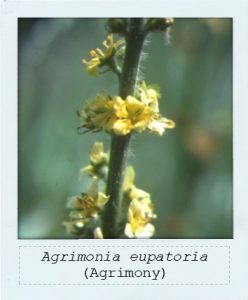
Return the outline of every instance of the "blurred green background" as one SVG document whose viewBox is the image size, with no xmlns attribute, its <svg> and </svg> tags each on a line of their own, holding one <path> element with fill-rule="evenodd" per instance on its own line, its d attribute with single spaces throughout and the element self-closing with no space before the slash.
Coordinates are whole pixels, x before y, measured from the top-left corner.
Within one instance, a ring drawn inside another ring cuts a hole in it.
<svg viewBox="0 0 248 300">
<path fill-rule="evenodd" d="M 147 83 L 160 85 L 162 96 L 160 103 L 160 110 L 163 115 L 177 122 L 176 128 L 167 132 L 166 136 L 160 137 L 147 133 L 133 136 L 130 151 L 129 163 L 136 168 L 136 186 L 151 193 L 158 217 L 155 221 L 156 229 L 156 238 L 232 238 L 233 232 L 232 175 L 232 19 L 192 19 L 175 19 L 170 38 L 163 33 L 150 34 L 144 49 L 146 56 L 142 63 L 142 73 Z M 109 148 L 110 136 L 104 133 L 89 133 L 78 136 L 76 128 L 81 124 L 75 113 L 81 107 L 84 99 L 92 100 L 100 90 L 107 90 L 113 94 L 117 93 L 118 83 L 114 75 L 110 73 L 94 78 L 87 75 L 80 59 L 88 57 L 89 50 L 100 46 L 106 36 L 105 25 L 106 19 L 69 19 L 65 18 L 47 19 L 20 18 L 18 23 L 19 39 L 19 207 L 19 238 L 69 238 L 62 225 L 68 214 L 65 208 L 67 197 L 83 192 L 89 183 L 85 175 L 81 181 L 77 181 L 76 176 L 79 168 L 88 164 L 88 152 L 95 141 L 104 141 L 105 149 Z"/>
</svg>

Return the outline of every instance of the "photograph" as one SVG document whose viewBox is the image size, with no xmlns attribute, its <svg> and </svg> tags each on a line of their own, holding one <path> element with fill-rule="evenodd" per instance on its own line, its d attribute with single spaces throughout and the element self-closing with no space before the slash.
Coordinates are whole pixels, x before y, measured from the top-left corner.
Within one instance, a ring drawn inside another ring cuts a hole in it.
<svg viewBox="0 0 248 300">
<path fill-rule="evenodd" d="M 233 239 L 233 22 L 232 18 L 58 18 L 38 18 L 18 17 L 18 232 L 18 239 Z"/>
</svg>

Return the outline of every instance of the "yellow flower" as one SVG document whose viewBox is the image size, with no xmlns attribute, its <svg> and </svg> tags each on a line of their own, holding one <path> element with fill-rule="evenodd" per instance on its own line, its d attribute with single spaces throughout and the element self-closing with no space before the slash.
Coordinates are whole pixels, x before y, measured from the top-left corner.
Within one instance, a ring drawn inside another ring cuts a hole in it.
<svg viewBox="0 0 248 300">
<path fill-rule="evenodd" d="M 129 237 L 130 238 L 149 238 L 154 234 L 155 230 L 154 225 L 150 224 L 150 220 L 156 217 L 153 212 L 153 206 L 150 199 L 148 198 L 144 198 L 141 200 L 133 199 L 130 203 L 128 211 L 128 221 L 125 227 L 125 235 Z"/>
<path fill-rule="evenodd" d="M 129 210 L 130 210 L 132 214 L 132 218 L 137 217 L 135 218 L 140 218 L 144 220 L 150 221 L 152 219 L 156 218 L 156 216 L 154 213 L 154 207 L 150 198 L 150 196 L 148 193 L 149 197 L 146 196 L 140 199 L 136 198 L 133 199 L 130 204 Z"/>
<path fill-rule="evenodd" d="M 99 75 L 98 70 L 99 65 L 100 67 L 101 62 L 100 58 L 96 51 L 95 50 L 91 50 L 89 53 L 91 57 L 92 58 L 88 61 L 87 62 L 84 58 L 82 61 L 87 66 L 87 70 L 88 74 L 92 75 L 93 76 L 97 76 Z"/>
<path fill-rule="evenodd" d="M 148 125 L 148 129 L 152 132 L 161 136 L 162 136 L 165 131 L 165 129 L 170 129 L 175 128 L 175 122 L 164 117 L 161 117 L 158 115 L 154 117 L 156 118 L 151 119 L 151 120 Z"/>
<path fill-rule="evenodd" d="M 123 192 L 127 194 L 129 199 L 131 200 L 135 199 L 136 200 L 141 200 L 146 198 L 151 202 L 150 198 L 150 194 L 145 191 L 141 189 L 139 189 L 134 185 L 135 173 L 135 172 L 132 166 L 128 166 L 125 171 L 125 174 L 123 184 L 123 188 L 122 186 Z"/>
<path fill-rule="evenodd" d="M 142 81 L 139 86 L 138 90 L 141 102 L 148 106 L 151 112 L 149 121 L 147 127 L 150 131 L 161 136 L 165 131 L 165 129 L 171 129 L 175 127 L 175 122 L 164 117 L 160 117 L 159 110 L 158 101 L 161 96 L 158 87 L 153 85 L 148 85 L 143 81 Z"/>
<path fill-rule="evenodd" d="M 129 197 L 132 199 L 142 200 L 145 199 L 149 199 L 149 201 L 151 201 L 150 198 L 150 194 L 145 191 L 141 189 L 139 189 L 134 186 L 133 187 L 130 192 Z"/>
<path fill-rule="evenodd" d="M 145 81 L 142 81 L 139 86 L 138 90 L 140 99 L 142 103 L 143 103 L 151 109 L 154 113 L 158 113 L 159 112 L 158 101 L 161 96 L 159 91 L 159 87 L 154 85 L 146 85 Z"/>
<path fill-rule="evenodd" d="M 95 165 L 97 165 L 101 164 L 107 160 L 107 154 L 102 150 L 104 150 L 103 143 L 101 142 L 95 142 L 93 146 L 90 151 L 90 162 Z"/>
<path fill-rule="evenodd" d="M 116 96 L 114 97 L 113 98 L 113 104 L 116 117 L 119 119 L 127 118 L 128 112 L 127 113 L 126 103 L 121 97 L 117 96 Z"/>
<path fill-rule="evenodd" d="M 111 97 L 104 93 L 98 94 L 91 104 L 86 104 L 82 111 L 78 115 L 82 117 L 84 123 L 83 127 L 84 127 L 90 130 L 103 130 L 110 133 L 112 132 L 117 135 L 126 135 L 132 132 L 141 132 L 147 129 L 159 135 L 162 135 L 166 129 L 175 127 L 175 122 L 166 118 L 162 117 L 159 113 L 158 100 L 160 96 L 158 89 L 153 86 L 146 85 L 143 81 L 138 88 L 138 99 L 132 96 L 127 96 L 127 98 L 123 100 L 120 96 Z"/>
<path fill-rule="evenodd" d="M 79 196 L 74 196 L 69 198 L 67 204 L 67 208 L 77 210 L 81 213 L 82 216 L 87 217 L 97 217 L 98 213 L 103 207 L 107 202 L 109 197 L 107 196 L 103 193 L 98 191 L 98 183 L 95 179 L 87 192 L 88 193 L 83 193 Z"/>
<path fill-rule="evenodd" d="M 116 134 L 123 135 L 123 130 L 125 129 L 119 127 L 121 120 L 127 120 L 127 113 L 125 101 L 121 97 L 117 96 L 112 98 L 105 93 L 102 93 L 97 95 L 90 105 L 87 104 L 80 113 L 84 123 L 83 127 L 87 128 L 90 130 L 98 129 L 99 130 L 104 130 L 108 132 L 114 131 Z"/>
<path fill-rule="evenodd" d="M 145 130 L 148 124 L 149 120 L 151 116 L 151 112 L 147 106 L 143 103 L 135 98 L 131 96 L 128 96 L 125 102 L 126 102 L 126 106 L 128 114 L 128 118 L 130 121 L 132 125 L 132 129 L 138 132 Z"/>
<path fill-rule="evenodd" d="M 77 176 L 77 179 L 80 180 L 84 173 L 85 173 L 91 177 L 97 177 L 98 175 L 98 174 L 95 169 L 94 166 L 91 165 L 87 165 L 87 166 L 80 169 Z"/>
<path fill-rule="evenodd" d="M 82 61 L 85 65 L 86 63 L 87 71 L 88 73 L 93 76 L 98 76 L 99 74 L 98 68 L 99 68 L 107 64 L 107 62 L 111 59 L 118 49 L 124 42 L 124 40 L 119 40 L 115 42 L 114 42 L 112 34 L 109 34 L 102 44 L 107 49 L 103 50 L 102 50 L 98 48 L 89 52 L 91 59 L 88 61 L 84 59 Z"/>
<path fill-rule="evenodd" d="M 124 192 L 129 192 L 134 186 L 135 172 L 133 167 L 131 166 L 127 166 L 125 172 L 125 174 L 123 182 L 123 186 L 122 188 Z"/>
<path fill-rule="evenodd" d="M 126 135 L 130 133 L 132 129 L 132 125 L 129 119 L 118 119 L 120 120 L 116 120 L 113 125 L 113 132 L 117 135 Z"/>
<path fill-rule="evenodd" d="M 153 235 L 155 230 L 154 225 L 150 224 L 150 221 L 157 217 L 154 213 L 154 208 L 152 202 L 150 198 L 150 194 L 142 190 L 137 188 L 134 184 L 135 174 L 134 170 L 130 165 L 126 169 L 123 185 L 123 191 L 129 199 L 130 201 L 127 218 L 127 223 L 125 227 L 125 235 L 130 238 L 148 238 Z"/>
<path fill-rule="evenodd" d="M 107 131 L 112 129 L 113 125 L 113 124 L 116 119 L 113 100 L 104 93 L 97 95 L 96 97 L 91 104 L 89 114 L 90 120 L 95 128 L 100 129 L 106 129 Z"/>
<path fill-rule="evenodd" d="M 124 100 L 117 96 L 113 98 L 104 93 L 100 93 L 102 94 L 98 94 L 91 104 L 84 108 L 83 113 L 82 111 L 80 115 L 84 117 L 84 123 L 85 121 L 84 127 L 91 129 L 95 129 L 104 130 L 110 133 L 114 128 L 115 122 L 119 119 L 126 118 L 127 113 Z"/>
<path fill-rule="evenodd" d="M 124 135 L 128 134 L 132 131 L 140 132 L 144 131 L 147 127 L 152 113 L 147 106 L 142 103 L 142 102 L 131 96 L 129 96 L 124 100 L 118 97 L 120 102 L 121 100 L 121 105 L 118 106 L 118 110 L 115 111 L 116 118 L 113 123 L 113 132 L 117 135 Z"/>
<path fill-rule="evenodd" d="M 109 155 L 105 152 L 104 151 L 103 143 L 99 142 L 95 142 L 93 146 L 90 151 L 90 164 L 80 169 L 78 175 L 78 179 L 80 179 L 84 173 L 85 173 L 92 177 L 97 177 L 97 178 L 106 176 L 107 170 L 107 166 L 109 158 Z"/>
</svg>

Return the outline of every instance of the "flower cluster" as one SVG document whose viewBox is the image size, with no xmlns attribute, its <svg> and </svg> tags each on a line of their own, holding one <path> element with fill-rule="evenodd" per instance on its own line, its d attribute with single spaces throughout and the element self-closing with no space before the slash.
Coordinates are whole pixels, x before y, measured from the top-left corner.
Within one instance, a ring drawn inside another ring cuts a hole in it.
<svg viewBox="0 0 248 300">
<path fill-rule="evenodd" d="M 93 146 L 90 151 L 90 164 L 79 171 L 79 178 L 84 173 L 90 176 L 92 180 L 89 188 L 86 193 L 82 193 L 81 195 L 73 196 L 68 199 L 66 207 L 71 210 L 69 216 L 69 221 L 63 223 L 66 228 L 68 233 L 79 235 L 84 233 L 85 229 L 88 225 L 92 226 L 92 223 L 95 223 L 94 229 L 93 231 L 95 236 L 99 238 L 102 236 L 101 230 L 99 226 L 99 216 L 108 200 L 109 197 L 104 194 L 101 190 L 101 184 L 100 179 L 104 179 L 106 175 L 107 171 L 108 158 L 108 154 L 103 151 L 103 143 L 96 142 Z"/>
<path fill-rule="evenodd" d="M 90 164 L 79 171 L 80 176 L 84 173 L 88 175 L 91 179 L 91 183 L 87 191 L 79 195 L 73 196 L 68 198 L 66 207 L 70 210 L 69 216 L 69 220 L 63 223 L 68 233 L 75 235 L 83 235 L 90 226 L 92 230 L 95 238 L 103 238 L 101 227 L 100 216 L 109 198 L 104 192 L 106 177 L 108 171 L 107 166 L 109 158 L 108 153 L 104 152 L 103 144 L 96 141 L 90 151 Z M 135 174 L 134 169 L 130 166 L 126 168 L 123 186 L 123 195 L 129 202 L 127 214 L 127 221 L 124 232 L 127 237 L 132 238 L 149 238 L 154 234 L 155 230 L 154 226 L 150 223 L 152 219 L 156 218 L 153 205 L 149 193 L 137 188 L 134 184 Z M 103 177 L 103 173 L 102 168 L 104 168 L 105 176 Z"/>
<path fill-rule="evenodd" d="M 91 178 L 91 184 L 86 192 L 69 198 L 67 202 L 67 207 L 70 211 L 69 216 L 69 221 L 63 223 L 69 233 L 83 237 L 105 238 L 101 229 L 103 225 L 105 237 L 119 236 L 119 230 L 113 230 L 113 236 L 106 228 L 108 218 L 107 213 L 122 207 L 122 204 L 127 204 L 125 214 L 126 225 L 122 229 L 122 234 L 129 238 L 151 238 L 154 234 L 155 228 L 151 221 L 156 218 L 150 194 L 134 185 L 135 173 L 131 166 L 126 168 L 123 185 L 115 184 L 116 193 L 110 190 L 109 186 L 123 171 L 122 169 L 125 164 L 115 159 L 115 154 L 119 155 L 117 144 L 112 143 L 110 160 L 109 154 L 105 152 L 102 143 L 96 142 L 90 151 L 89 164 L 79 170 L 78 178 L 85 174 Z M 112 96 L 105 92 L 100 93 L 90 102 L 85 102 L 83 108 L 76 112 L 81 120 L 81 125 L 78 129 L 88 132 L 104 131 L 111 134 L 116 141 L 129 140 L 123 137 L 117 138 L 113 136 L 124 136 L 134 133 L 140 133 L 146 130 L 161 136 L 165 133 L 166 129 L 175 128 L 175 122 L 162 116 L 159 110 L 159 100 L 161 96 L 157 86 L 148 85 L 143 81 L 137 84 L 134 93 L 126 97 L 118 95 Z M 110 70 L 117 75 L 122 91 L 124 81 L 126 77 L 125 72 L 129 62 L 126 58 L 131 54 L 129 46 L 131 42 L 135 43 L 136 27 L 132 25 L 132 20 L 116 18 L 108 20 L 107 29 L 110 33 L 103 42 L 104 50 L 97 48 L 89 51 L 89 60 L 82 59 L 89 75 L 97 76 Z M 138 33 L 144 36 L 138 42 L 143 42 L 147 34 L 154 31 L 163 31 L 168 32 L 169 28 L 174 22 L 172 18 L 151 18 L 144 21 Z M 118 212 L 113 220 L 112 224 L 119 225 L 123 224 L 123 216 Z M 114 41 L 113 32 L 125 37 L 121 40 Z M 104 211 L 103 224 L 100 223 Z M 109 164 L 111 169 L 108 176 L 108 168 Z M 106 181 L 109 189 L 106 192 Z M 117 170 L 118 175 L 112 170 Z M 132 84 L 135 85 L 136 78 Z M 118 197 L 113 196 L 118 193 Z"/>
<path fill-rule="evenodd" d="M 110 61 L 114 56 L 116 52 L 119 48 L 124 42 L 124 40 L 119 40 L 115 42 L 114 42 L 112 34 L 109 34 L 106 39 L 102 43 L 106 50 L 102 50 L 98 48 L 89 52 L 91 59 L 88 61 L 82 58 L 82 62 L 86 65 L 88 73 L 93 76 L 97 76 L 99 75 L 99 71 L 98 69 L 108 64 Z"/>
<path fill-rule="evenodd" d="M 130 202 L 128 209 L 127 218 L 127 223 L 125 227 L 125 235 L 130 238 L 149 238 L 154 235 L 155 230 L 154 225 L 150 223 L 152 219 L 156 218 L 156 215 L 154 213 L 154 208 L 150 196 L 150 194 L 142 190 L 137 188 L 134 184 L 134 180 L 135 176 L 134 169 L 130 166 L 126 168 L 126 172 L 123 187 L 124 194 L 126 195 Z"/>
<path fill-rule="evenodd" d="M 117 135 L 126 135 L 132 132 L 141 132 L 147 129 L 156 134 L 161 135 L 165 132 L 165 129 L 174 128 L 175 124 L 173 121 L 161 116 L 159 110 L 158 101 L 160 97 L 159 91 L 156 87 L 150 86 L 143 81 L 139 86 L 137 90 L 136 97 L 130 96 L 123 100 L 120 96 L 111 97 L 105 93 L 98 94 L 92 102 L 84 105 L 83 110 L 79 111 L 78 114 L 81 118 L 83 123 L 83 128 L 90 130 L 103 130 L 110 133 L 112 132 Z"/>
</svg>

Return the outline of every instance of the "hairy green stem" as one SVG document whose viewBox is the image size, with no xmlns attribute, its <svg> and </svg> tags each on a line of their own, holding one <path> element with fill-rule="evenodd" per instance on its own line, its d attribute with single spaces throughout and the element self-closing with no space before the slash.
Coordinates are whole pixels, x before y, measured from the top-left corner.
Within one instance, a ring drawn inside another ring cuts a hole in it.
<svg viewBox="0 0 248 300">
<path fill-rule="evenodd" d="M 109 200 L 105 208 L 103 219 L 103 224 L 104 238 L 118 238 L 123 234 L 124 226 L 122 223 L 122 214 L 127 213 L 123 211 L 122 202 L 123 195 L 122 194 L 122 188 L 128 150 L 131 134 L 124 136 L 119 136 L 112 134 L 111 141 L 111 148 L 109 170 L 106 193 L 109 197 Z M 129 95 L 134 95 L 136 88 L 137 78 L 140 59 L 145 36 L 143 29 L 145 20 L 136 18 L 134 19 L 130 19 L 129 24 L 129 29 L 126 38 L 126 51 L 122 71 L 119 78 L 119 95 L 124 99 Z"/>
</svg>

